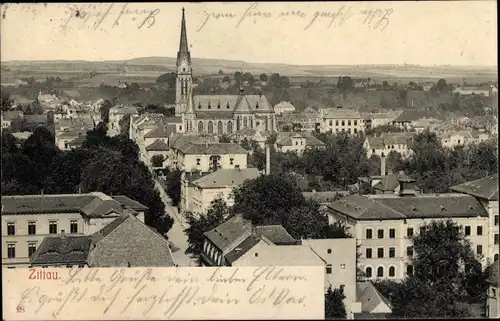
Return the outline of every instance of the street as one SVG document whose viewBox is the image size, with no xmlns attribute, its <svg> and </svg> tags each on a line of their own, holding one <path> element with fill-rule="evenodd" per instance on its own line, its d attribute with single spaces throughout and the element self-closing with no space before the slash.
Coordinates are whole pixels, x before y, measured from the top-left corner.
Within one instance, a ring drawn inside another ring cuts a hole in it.
<svg viewBox="0 0 500 321">
<path fill-rule="evenodd" d="M 179 249 L 175 252 L 172 251 L 172 255 L 175 262 L 177 264 L 180 266 L 197 266 L 196 259 L 192 258 L 184 253 L 188 247 L 188 238 L 184 231 L 187 226 L 182 217 L 178 213 L 176 207 L 171 206 L 171 200 L 165 192 L 161 185 L 155 180 L 155 184 L 160 193 L 161 198 L 165 205 L 165 212 L 173 218 L 174 222 L 172 227 L 167 234 L 171 242 Z"/>
</svg>

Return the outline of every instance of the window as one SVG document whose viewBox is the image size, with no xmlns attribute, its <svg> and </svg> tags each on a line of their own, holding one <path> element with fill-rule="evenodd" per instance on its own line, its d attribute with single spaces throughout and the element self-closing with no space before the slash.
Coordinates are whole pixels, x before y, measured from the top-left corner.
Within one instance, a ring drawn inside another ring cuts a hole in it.
<svg viewBox="0 0 500 321">
<path fill-rule="evenodd" d="M 395 277 L 395 267 L 391 266 L 389 269 L 389 277 Z"/>
<path fill-rule="evenodd" d="M 28 254 L 30 258 L 32 255 L 36 250 L 36 243 L 28 243 Z"/>
<path fill-rule="evenodd" d="M 258 257 L 258 253 L 255 253 L 255 257 Z"/>
<path fill-rule="evenodd" d="M 407 231 L 407 237 L 412 237 L 414 233 L 414 232 L 413 228 L 408 228 Z"/>
<path fill-rule="evenodd" d="M 351 120 L 348 120 L 348 126 L 351 126 Z"/>
<path fill-rule="evenodd" d="M 389 237 L 392 239 L 396 238 L 395 237 L 395 229 L 389 229 Z"/>
<path fill-rule="evenodd" d="M 326 268 L 326 272 L 327 274 L 331 274 L 332 272 L 332 266 L 331 264 L 327 264 Z"/>
<path fill-rule="evenodd" d="M 408 276 L 414 275 L 413 274 L 413 270 L 414 270 L 412 265 L 408 265 L 406 268 L 406 272 Z"/>
<path fill-rule="evenodd" d="M 340 286 L 340 290 L 343 292 L 345 288 L 345 285 L 341 284 Z"/>
<path fill-rule="evenodd" d="M 395 256 L 395 249 L 394 247 L 390 247 L 389 250 L 389 257 L 394 258 Z"/>
<path fill-rule="evenodd" d="M 372 276 L 372 269 L 371 267 L 367 267 L 365 270 L 365 274 L 367 278 L 371 278 Z"/>
<path fill-rule="evenodd" d="M 78 221 L 76 220 L 71 220 L 70 223 L 70 233 L 78 233 Z"/>
<path fill-rule="evenodd" d="M 483 249 L 482 245 L 477 245 L 476 249 L 477 255 L 482 255 L 483 253 Z"/>
<path fill-rule="evenodd" d="M 337 119 L 335 122 L 336 126 L 339 126 L 339 121 Z"/>
<path fill-rule="evenodd" d="M 497 226 L 499 225 L 499 215 L 495 215 L 494 218 L 494 225 Z"/>
<path fill-rule="evenodd" d="M 342 120 L 341 125 L 344 126 L 345 126 L 345 122 L 346 121 Z"/>
<path fill-rule="evenodd" d="M 357 126 L 357 120 L 354 120 L 354 126 Z"/>
<path fill-rule="evenodd" d="M 198 165 L 199 167 L 201 160 L 200 158 L 196 158 L 196 165 Z"/>
<path fill-rule="evenodd" d="M 330 254 L 332 253 L 332 250 L 331 249 L 327 249 L 327 253 Z"/>
<path fill-rule="evenodd" d="M 233 165 L 234 161 L 234 158 L 230 158 L 230 165 Z"/>
<path fill-rule="evenodd" d="M 499 254 L 498 253 L 494 255 L 494 261 L 497 261 L 499 257 Z"/>
<path fill-rule="evenodd" d="M 357 132 L 357 129 L 355 127 L 354 129 L 354 134 L 358 133 Z"/>
<path fill-rule="evenodd" d="M 32 221 L 31 221 L 29 222 L 28 223 L 28 235 L 32 235 L 36 234 L 36 222 Z"/>
<path fill-rule="evenodd" d="M 384 238 L 384 230 L 382 229 L 379 229 L 377 232 L 379 240 L 380 239 Z"/>
<path fill-rule="evenodd" d="M 7 244 L 8 250 L 7 257 L 10 258 L 15 258 L 16 254 L 15 244 Z"/>
<path fill-rule="evenodd" d="M 366 239 L 372 239 L 372 229 L 366 229 L 366 231 L 365 235 Z"/>
<path fill-rule="evenodd" d="M 407 249 L 407 256 L 412 257 L 413 255 L 413 248 L 412 246 L 408 246 Z"/>
<path fill-rule="evenodd" d="M 7 235 L 15 235 L 15 223 L 13 222 L 8 222 L 7 225 Z"/>
<path fill-rule="evenodd" d="M 346 268 L 346 264 L 340 264 L 340 268 L 341 270 L 345 270 Z"/>
<path fill-rule="evenodd" d="M 423 234 L 425 231 L 425 227 L 420 227 L 419 230 L 420 231 L 419 234 Z"/>
<path fill-rule="evenodd" d="M 377 257 L 379 258 L 383 258 L 384 256 L 384 249 L 382 248 L 378 248 L 377 251 Z"/>
<path fill-rule="evenodd" d="M 57 234 L 57 221 L 49 221 L 49 234 Z"/>
<path fill-rule="evenodd" d="M 470 236 L 471 234 L 471 227 L 469 226 L 465 226 L 465 234 L 466 236 Z"/>
<path fill-rule="evenodd" d="M 182 131 L 182 126 L 179 126 L 179 130 Z"/>
<path fill-rule="evenodd" d="M 366 258 L 372 258 L 372 250 L 371 248 L 367 248 L 366 251 L 366 252 L 365 254 Z"/>
<path fill-rule="evenodd" d="M 499 239 L 499 234 L 495 234 L 494 237 L 494 244 L 499 244 L 500 240 Z"/>
<path fill-rule="evenodd" d="M 378 267 L 377 270 L 377 277 L 383 277 L 384 272 L 383 269 L 384 271 L 383 267 Z"/>
<path fill-rule="evenodd" d="M 477 226 L 477 235 L 483 235 L 483 227 L 481 226 Z"/>
</svg>

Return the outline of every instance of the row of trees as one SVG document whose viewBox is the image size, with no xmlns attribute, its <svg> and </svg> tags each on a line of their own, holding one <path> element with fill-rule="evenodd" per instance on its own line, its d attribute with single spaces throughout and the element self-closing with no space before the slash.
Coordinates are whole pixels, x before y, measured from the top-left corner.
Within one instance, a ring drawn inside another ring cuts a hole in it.
<svg viewBox="0 0 500 321">
<path fill-rule="evenodd" d="M 102 123 L 95 129 L 87 132 L 86 140 L 81 148 L 68 151 L 60 151 L 54 143 L 54 136 L 44 127 L 38 127 L 19 149 L 15 138 L 9 134 L 2 134 L 2 174 L 1 187 L 2 195 L 35 194 L 45 193 L 52 194 L 100 191 L 109 195 L 124 195 L 149 207 L 146 217 L 146 224 L 155 228 L 161 233 L 166 233 L 172 226 L 173 220 L 164 214 L 164 205 L 158 192 L 155 188 L 154 181 L 148 169 L 138 158 L 138 146 L 124 135 L 113 137 L 106 136 L 106 125 Z"/>
</svg>

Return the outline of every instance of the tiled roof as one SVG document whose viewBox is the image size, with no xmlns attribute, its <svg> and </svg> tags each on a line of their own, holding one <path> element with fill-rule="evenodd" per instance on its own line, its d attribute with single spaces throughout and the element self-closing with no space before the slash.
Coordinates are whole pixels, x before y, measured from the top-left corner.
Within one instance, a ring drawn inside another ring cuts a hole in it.
<svg viewBox="0 0 500 321">
<path fill-rule="evenodd" d="M 368 137 L 366 138 L 369 144 L 369 147 L 375 149 L 382 149 L 389 145 L 408 145 L 410 139 L 408 136 L 402 135 L 384 135 L 386 136 L 372 137 Z"/>
<path fill-rule="evenodd" d="M 158 139 L 149 145 L 145 147 L 146 151 L 166 151 L 170 150 L 169 146 L 163 141 L 159 139 Z"/>
<path fill-rule="evenodd" d="M 287 101 L 283 101 L 274 106 L 275 110 L 277 108 L 281 108 L 294 109 L 295 111 L 295 106 L 289 102 Z"/>
<path fill-rule="evenodd" d="M 323 118 L 330 119 L 361 119 L 361 117 L 360 113 L 354 110 L 347 109 L 329 108 L 330 109 L 326 109 L 324 115 L 323 113 Z"/>
<path fill-rule="evenodd" d="M 326 144 L 311 134 L 306 132 L 302 133 L 290 132 L 281 132 L 278 134 L 278 138 L 276 144 L 279 146 L 292 146 L 292 138 L 305 138 L 306 144 L 306 146 L 310 146 L 314 147 L 321 146 L 326 146 Z"/>
<path fill-rule="evenodd" d="M 390 220 L 416 218 L 439 218 L 488 216 L 487 212 L 478 200 L 471 196 L 462 194 L 443 194 L 439 195 L 431 194 L 422 194 L 414 196 L 401 196 L 393 194 L 381 194 L 379 195 L 352 195 L 333 203 L 327 204 L 328 208 L 357 220 Z"/>
<path fill-rule="evenodd" d="M 225 256 L 226 261 L 230 263 L 231 264 L 242 256 L 261 241 L 260 237 L 256 235 L 249 235 L 244 241 L 239 244 L 231 251 L 227 254 Z"/>
<path fill-rule="evenodd" d="M 392 121 L 395 122 L 405 122 L 414 121 L 427 118 L 432 118 L 432 117 L 427 111 L 423 110 L 406 110 L 401 114 L 398 117 Z"/>
<path fill-rule="evenodd" d="M 73 139 L 77 138 L 81 136 L 85 136 L 87 131 L 86 129 L 77 129 L 79 130 L 74 130 L 59 132 L 56 134 L 57 138 L 73 138 Z"/>
<path fill-rule="evenodd" d="M 471 195 L 480 198 L 488 200 L 499 200 L 498 189 L 499 191 L 498 174 L 488 176 L 477 180 L 464 183 L 459 185 L 453 186 L 449 189 L 455 192 L 463 193 Z"/>
<path fill-rule="evenodd" d="M 182 118 L 180 117 L 165 117 L 164 120 L 165 123 L 168 124 L 182 124 Z"/>
<path fill-rule="evenodd" d="M 144 138 L 168 138 L 171 134 L 176 132 L 176 126 L 174 125 L 161 125 L 144 135 Z"/>
<path fill-rule="evenodd" d="M 368 281 L 363 281 L 361 282 L 356 282 L 356 301 L 361 303 L 361 311 L 364 313 L 372 313 L 375 308 L 377 308 L 381 304 L 385 304 L 390 310 L 390 303 L 388 299 L 380 293 L 372 283 Z"/>
<path fill-rule="evenodd" d="M 179 149 L 182 146 L 188 143 L 200 144 L 211 143 L 216 143 L 218 142 L 218 138 L 212 135 L 210 136 L 205 136 L 197 134 L 184 134 L 178 133 L 173 135 L 173 136 L 169 138 L 169 146 L 175 149 Z"/>
<path fill-rule="evenodd" d="M 285 229 L 282 225 L 266 225 L 264 226 L 255 226 L 255 233 L 259 235 L 263 236 L 269 240 L 273 243 L 277 245 L 286 245 L 297 244 L 298 241 L 291 236 Z"/>
<path fill-rule="evenodd" d="M 70 146 L 75 147 L 80 146 L 84 143 L 86 139 L 86 135 L 81 135 L 67 144 Z"/>
<path fill-rule="evenodd" d="M 40 245 L 30 258 L 30 263 L 34 265 L 44 265 L 61 264 L 82 265 L 86 263 L 91 244 L 91 237 L 79 235 L 77 236 L 67 235 L 65 236 L 49 236 L 45 237 Z"/>
<path fill-rule="evenodd" d="M 405 179 L 410 178 L 402 171 L 399 172 L 395 174 L 393 173 L 389 173 L 381 178 L 380 182 L 373 186 L 374 189 L 382 191 L 393 191 L 398 187 L 400 183 L 399 182 L 400 179 Z"/>
<path fill-rule="evenodd" d="M 19 111 L 9 110 L 11 111 L 2 111 L 1 114 L 2 118 L 7 121 L 11 121 L 17 118 L 19 118 L 23 116 L 23 114 Z"/>
<path fill-rule="evenodd" d="M 246 154 L 248 153 L 245 149 L 238 145 L 234 143 L 217 143 L 197 144 L 190 142 L 183 145 L 178 148 L 178 150 L 185 154 L 197 155 L 198 154 Z"/>
<path fill-rule="evenodd" d="M 303 192 L 302 195 L 307 199 L 312 199 L 317 201 L 321 203 L 329 203 L 334 202 L 337 197 L 338 193 L 337 191 L 324 191 L 320 192 Z"/>
<path fill-rule="evenodd" d="M 254 179 L 260 176 L 261 174 L 258 169 L 254 168 L 247 168 L 245 169 L 220 169 L 208 175 L 202 177 L 192 182 L 192 184 L 198 186 L 202 188 L 212 188 L 235 187 L 240 186 L 244 181 Z"/>
<path fill-rule="evenodd" d="M 213 110 L 215 111 L 195 111 L 197 120 L 198 119 L 233 119 L 233 112 L 231 111 L 227 111 L 221 110 L 223 111 L 217 110 Z M 214 124 L 215 130 L 216 128 Z"/>
<path fill-rule="evenodd" d="M 231 218 L 210 231 L 204 233 L 205 237 L 209 239 L 213 244 L 223 251 L 230 247 L 235 242 L 239 240 L 243 241 L 245 239 L 252 234 L 251 225 L 252 225 L 250 220 L 244 220 L 241 216 L 237 215 Z"/>
<path fill-rule="evenodd" d="M 257 256 L 251 255 L 252 260 L 248 262 L 248 266 L 262 266 L 266 265 L 273 266 L 279 266 L 284 264 L 285 261 L 288 266 L 325 266 L 325 261 L 318 256 L 310 247 L 299 245 L 288 245 L 286 246 L 270 246 L 265 249 L 265 251 L 259 252 L 255 252 Z M 252 248 L 248 252 L 253 253 Z"/>
<path fill-rule="evenodd" d="M 127 206 L 135 210 L 144 210 L 148 208 L 124 196 L 116 196 L 112 198 L 100 192 L 95 192 L 84 194 L 60 194 L 38 195 L 30 195 L 2 196 L 2 215 L 10 215 L 32 213 L 63 213 L 74 212 L 93 217 L 97 217 L 104 216 L 112 211 L 120 213 L 125 210 L 122 206 Z"/>
<path fill-rule="evenodd" d="M 46 115 L 25 115 L 24 117 L 27 122 L 30 123 L 45 123 L 47 122 L 47 118 Z"/>
<path fill-rule="evenodd" d="M 126 214 L 116 219 L 99 231 L 92 235 L 92 241 L 95 247 L 89 255 L 88 262 L 89 266 L 107 267 L 156 267 L 160 266 L 165 267 L 174 266 L 168 240 L 130 214 Z"/>
<path fill-rule="evenodd" d="M 135 114 L 138 112 L 136 107 L 134 106 L 122 105 L 118 105 L 113 107 L 108 111 L 111 113 L 126 115 L 127 114 Z"/>
</svg>

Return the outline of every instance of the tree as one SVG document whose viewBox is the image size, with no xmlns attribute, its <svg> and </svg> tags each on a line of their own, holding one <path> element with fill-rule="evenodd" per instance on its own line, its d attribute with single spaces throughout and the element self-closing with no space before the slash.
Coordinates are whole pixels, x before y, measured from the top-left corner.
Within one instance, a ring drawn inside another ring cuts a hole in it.
<svg viewBox="0 0 500 321">
<path fill-rule="evenodd" d="M 105 100 L 101 106 L 100 108 L 101 118 L 104 123 L 107 124 L 109 120 L 109 111 L 113 106 L 113 105 L 109 100 Z"/>
<path fill-rule="evenodd" d="M 204 239 L 204 233 L 222 224 L 230 215 L 229 209 L 223 199 L 216 199 L 211 202 L 211 205 L 207 212 L 198 216 L 188 212 L 186 217 L 189 227 L 183 231 L 188 235 L 188 247 L 186 252 L 197 256 L 202 252 L 202 250 Z"/>
<path fill-rule="evenodd" d="M 449 219 L 445 221 L 434 221 L 424 225 L 421 233 L 412 238 L 413 245 L 415 254 L 411 260 L 414 271 L 395 291 L 392 302 L 394 316 L 404 318 L 464 318 L 472 316 L 470 304 L 474 302 L 481 302 L 485 299 L 486 285 L 482 271 L 481 264 L 472 249 L 469 241 L 465 236 L 461 226 Z"/>
<path fill-rule="evenodd" d="M 81 179 L 81 170 L 89 160 L 91 156 L 90 151 L 83 149 L 76 149 L 61 154 L 53 161 L 48 170 L 48 174 L 44 185 L 46 186 L 46 193 L 59 194 L 66 194 L 77 193 L 79 190 Z"/>
<path fill-rule="evenodd" d="M 230 77 L 226 75 L 225 77 L 224 75 L 223 82 L 228 83 L 232 82 L 231 81 L 231 78 Z"/>
<path fill-rule="evenodd" d="M 436 91 L 440 92 L 440 93 L 449 91 L 450 89 L 449 85 L 447 84 L 446 80 L 441 78 L 442 79 L 439 79 L 435 87 Z"/>
<path fill-rule="evenodd" d="M 224 73 L 222 69 L 220 69 L 218 73 L 219 75 L 223 75 Z"/>
<path fill-rule="evenodd" d="M 236 71 L 234 74 L 233 78 L 236 82 L 237 85 L 240 85 L 242 81 L 242 73 L 240 71 Z"/>
<path fill-rule="evenodd" d="M 219 137 L 219 142 L 222 143 L 231 143 L 231 139 L 226 135 L 223 135 Z"/>
<path fill-rule="evenodd" d="M 176 84 L 177 76 L 175 72 L 171 72 L 169 73 L 163 74 L 159 76 L 156 80 L 156 83 L 160 85 L 165 85 L 169 88 L 175 88 Z"/>
<path fill-rule="evenodd" d="M 269 81 L 268 80 L 268 78 L 267 74 L 263 73 L 259 76 L 259 80 L 265 82 Z"/>
<path fill-rule="evenodd" d="M 325 319 L 346 319 L 347 315 L 344 303 L 345 296 L 343 290 L 338 288 L 333 290 L 331 286 L 330 286 L 327 291 L 325 295 Z"/>
<path fill-rule="evenodd" d="M 305 206 L 306 202 L 302 194 L 291 180 L 281 175 L 268 175 L 262 176 L 255 179 L 246 181 L 233 191 L 235 200 L 234 209 L 235 213 L 241 213 L 243 217 L 250 220 L 255 224 L 274 223 L 281 224 L 293 208 Z"/>
<path fill-rule="evenodd" d="M 163 162 L 165 161 L 165 157 L 162 155 L 153 155 L 151 159 L 151 163 L 153 167 L 163 167 Z"/>
<path fill-rule="evenodd" d="M 167 185 L 166 192 L 172 201 L 172 206 L 177 206 L 180 200 L 181 186 L 181 182 L 182 172 L 178 170 L 175 170 L 170 172 L 165 176 L 165 180 Z"/>
<path fill-rule="evenodd" d="M 11 109 L 13 102 L 13 101 L 9 93 L 5 91 L 1 91 L 1 111 L 6 111 Z"/>
</svg>

